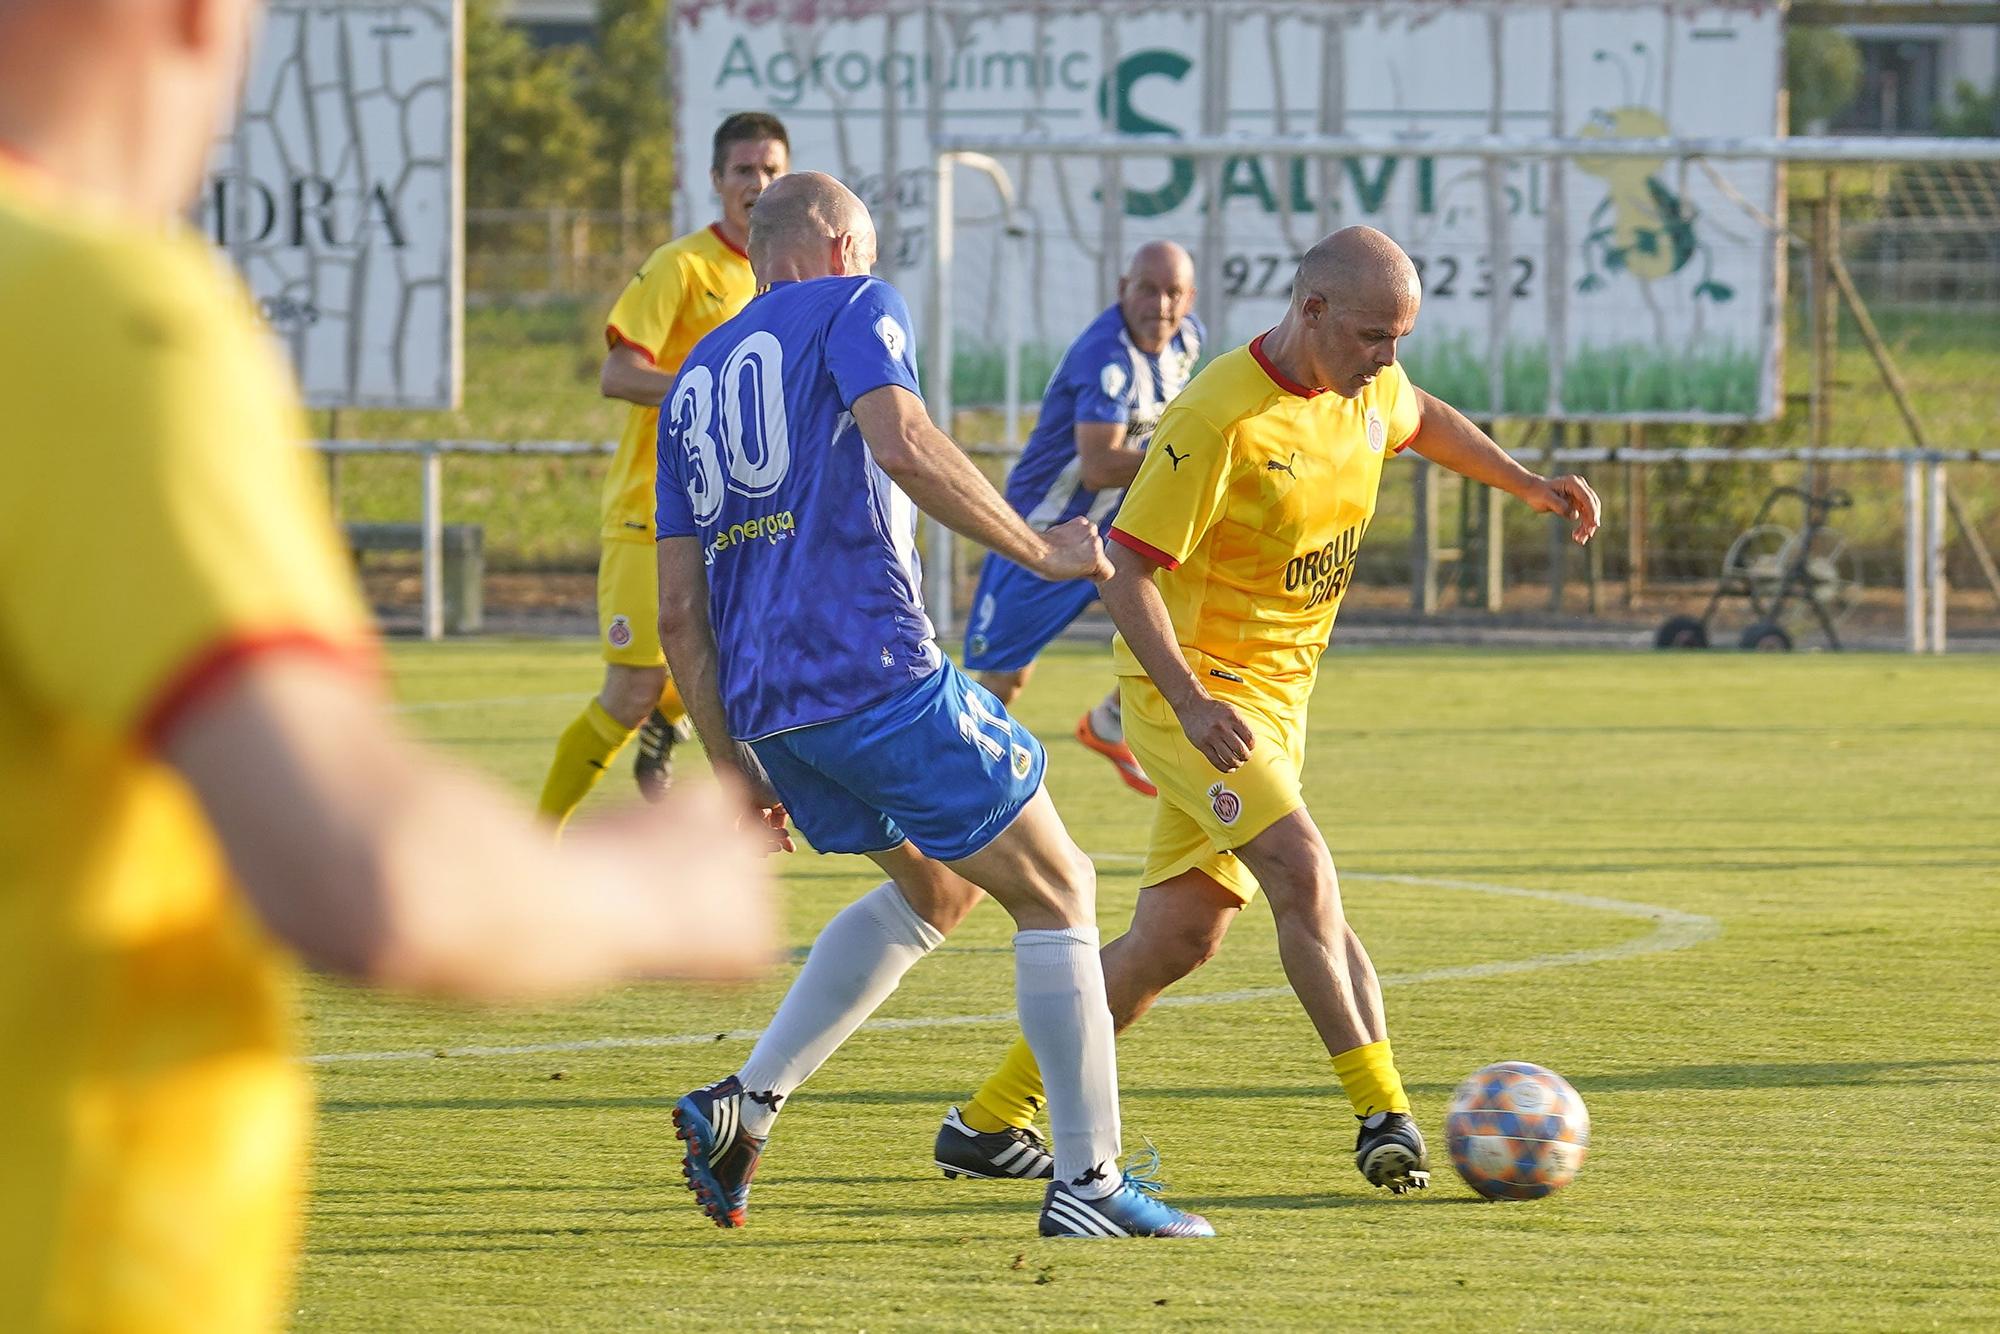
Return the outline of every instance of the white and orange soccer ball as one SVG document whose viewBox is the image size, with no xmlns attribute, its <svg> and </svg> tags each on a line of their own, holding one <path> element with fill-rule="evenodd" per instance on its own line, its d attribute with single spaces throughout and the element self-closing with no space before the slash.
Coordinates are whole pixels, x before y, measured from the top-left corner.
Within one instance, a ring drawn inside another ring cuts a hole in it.
<svg viewBox="0 0 2000 1334">
<path fill-rule="evenodd" d="M 1489 1199 L 1536 1200 L 1570 1183 L 1583 1162 L 1589 1138 L 1589 1113 L 1575 1089 L 1559 1075 L 1536 1064 L 1510 1061 L 1490 1065 L 1469 1076 L 1456 1090 L 1446 1120 L 1446 1139 L 1454 1168 L 1473 1190 Z"/>
</svg>

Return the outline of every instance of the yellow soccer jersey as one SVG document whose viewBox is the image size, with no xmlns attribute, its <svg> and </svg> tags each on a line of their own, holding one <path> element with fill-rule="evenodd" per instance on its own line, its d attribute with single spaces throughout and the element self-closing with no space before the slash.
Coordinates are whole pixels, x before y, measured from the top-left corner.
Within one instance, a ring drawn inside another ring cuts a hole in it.
<svg viewBox="0 0 2000 1334">
<path fill-rule="evenodd" d="M 1113 526 L 1112 538 L 1162 563 L 1155 577 L 1183 652 L 1196 677 L 1242 683 L 1282 708 L 1303 707 L 1375 505 L 1383 458 L 1404 448 L 1420 423 L 1417 394 L 1398 364 L 1383 371 L 1354 399 L 1293 384 L 1263 357 L 1260 339 L 1215 359 L 1167 407 Z M 1145 675 L 1121 636 L 1114 643 L 1115 671 L 1121 675 Z"/>
<path fill-rule="evenodd" d="M 664 373 L 674 374 L 700 338 L 740 312 L 756 292 L 748 257 L 712 225 L 658 248 L 625 288 L 606 321 L 607 346 L 629 345 Z M 604 487 L 602 537 L 651 543 L 654 533 L 658 408 L 631 405 L 627 423 Z"/>
<path fill-rule="evenodd" d="M 81 217 L 26 167 L 0 160 L 0 462 L 0 943 L 0 1052 L 8 1082 L 0 1103 L 0 1329 L 241 1330 L 280 1328 L 294 1251 L 311 1104 L 290 1028 L 294 965 L 249 910 L 192 795 L 152 745 L 250 656 L 283 649 L 373 660 L 372 637 L 303 442 L 304 423 L 286 368 L 205 245 L 185 234 L 145 234 Z"/>
</svg>

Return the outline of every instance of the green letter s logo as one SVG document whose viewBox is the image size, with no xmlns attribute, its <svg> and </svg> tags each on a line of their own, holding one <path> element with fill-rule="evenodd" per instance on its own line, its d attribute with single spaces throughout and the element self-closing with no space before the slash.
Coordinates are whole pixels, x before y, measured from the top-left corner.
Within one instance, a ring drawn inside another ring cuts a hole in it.
<svg viewBox="0 0 2000 1334">
<path fill-rule="evenodd" d="M 1178 52 L 1157 49 L 1132 53 L 1118 63 L 1112 80 L 1099 84 L 1099 114 L 1112 121 L 1116 133 L 1129 135 L 1162 134 L 1179 137 L 1178 128 L 1139 114 L 1131 104 L 1131 90 L 1140 79 L 1159 74 L 1179 82 L 1192 70 L 1192 61 Z M 1151 217 L 1169 213 L 1181 206 L 1193 189 L 1196 175 L 1193 160 L 1183 157 L 1171 158 L 1168 182 L 1151 191 L 1125 190 L 1124 211 L 1128 216 Z"/>
</svg>

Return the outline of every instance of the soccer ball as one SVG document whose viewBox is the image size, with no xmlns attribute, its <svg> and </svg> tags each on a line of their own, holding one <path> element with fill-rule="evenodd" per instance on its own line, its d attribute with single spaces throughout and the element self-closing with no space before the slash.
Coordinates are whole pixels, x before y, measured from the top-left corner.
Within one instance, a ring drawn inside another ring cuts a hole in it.
<svg viewBox="0 0 2000 1334">
<path fill-rule="evenodd" d="M 1526 1062 L 1500 1062 L 1476 1071 L 1457 1087 L 1446 1120 L 1446 1138 L 1454 1168 L 1474 1191 L 1490 1199 L 1537 1199 L 1570 1183 L 1582 1164 L 1589 1138 L 1589 1114 L 1580 1096 L 1566 1080 L 1546 1068 Z"/>
</svg>

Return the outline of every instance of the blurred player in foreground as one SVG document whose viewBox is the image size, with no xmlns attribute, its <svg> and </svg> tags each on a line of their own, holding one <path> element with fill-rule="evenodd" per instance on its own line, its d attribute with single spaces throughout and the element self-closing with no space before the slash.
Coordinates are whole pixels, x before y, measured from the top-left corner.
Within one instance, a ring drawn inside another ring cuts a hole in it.
<svg viewBox="0 0 2000 1334">
<path fill-rule="evenodd" d="M 545 818 L 564 824 L 635 733 L 640 737 L 634 775 L 647 799 L 658 800 L 671 778 L 671 750 L 685 727 L 685 709 L 667 671 L 657 635 L 656 563 L 653 548 L 653 491 L 659 409 L 685 356 L 703 336 L 741 311 L 756 291 L 746 251 L 751 210 L 762 191 L 789 168 L 789 142 L 783 123 L 769 115 L 745 111 L 726 118 L 714 133 L 710 181 L 722 200 L 721 219 L 656 249 L 633 277 L 607 317 L 605 336 L 608 348 L 599 379 L 602 395 L 632 404 L 603 491 L 598 600 L 600 637 L 606 668 L 602 690 L 562 734 L 538 804 Z"/>
<path fill-rule="evenodd" d="M 1038 531 L 1083 514 L 1101 527 L 1109 524 L 1143 457 L 1144 448 L 1166 405 L 1185 386 L 1199 357 L 1202 326 L 1190 315 L 1195 295 L 1194 265 L 1186 250 L 1169 240 L 1141 245 L 1119 282 L 1117 304 L 1100 314 L 1067 349 L 1044 394 L 1036 427 L 1007 480 L 1006 499 Z M 967 634 L 964 663 L 1003 704 L 1011 704 L 1029 678 L 1035 657 L 1099 596 L 1092 580 L 1051 582 L 993 552 L 984 559 Z M 1074 732 L 1081 743 L 1112 761 L 1126 785 L 1150 798 L 1156 791 L 1124 742 L 1119 691 L 1114 687 L 1104 700 L 1083 715 Z"/>
<path fill-rule="evenodd" d="M 554 847 L 528 811 L 410 744 L 387 720 L 377 649 L 306 449 L 297 395 L 245 293 L 224 280 L 213 251 L 179 225 L 238 79 L 255 8 L 250 0 L 0 0 L 0 398 L 7 410 L 0 516 L 0 963 L 0 1330 L 248 1331 L 282 1328 L 298 1229 L 312 1097 L 291 1021 L 297 962 L 396 989 L 470 998 L 549 996 L 632 976 L 742 977 L 765 962 L 775 939 L 764 870 L 751 839 L 730 832 L 738 799 L 700 791 Z"/>
<path fill-rule="evenodd" d="M 1111 534 L 1114 575 L 1101 592 L 1120 634 L 1113 644 L 1131 747 L 1161 790 L 1132 926 L 1103 951 L 1109 1001 L 1120 1030 L 1146 1012 L 1165 989 L 1207 961 L 1260 884 L 1269 896 L 1285 974 L 1323 1041 L 1360 1124 L 1355 1162 L 1368 1181 L 1398 1193 L 1428 1184 L 1427 1154 L 1391 1054 L 1378 978 L 1362 943 L 1345 921 L 1332 857 L 1301 795 L 1306 713 L 1320 658 L 1374 509 L 1383 459 L 1404 449 L 1575 523 L 1574 540 L 1585 543 L 1598 527 L 1599 500 L 1580 476 L 1545 479 L 1524 469 L 1455 409 L 1412 385 L 1397 362 L 1397 344 L 1414 329 L 1421 293 L 1414 266 L 1390 238 L 1368 227 L 1349 227 L 1322 240 L 1303 257 L 1284 319 L 1272 330 L 1209 364 L 1167 410 Z M 1047 1172 L 1031 1123 L 1042 1096 L 1032 1051 L 1019 1042 L 964 1112 L 952 1108 L 936 1140 L 936 1162 L 949 1176 L 1044 1176 Z"/>
<path fill-rule="evenodd" d="M 673 1111 L 689 1184 L 706 1214 L 724 1228 L 743 1225 L 751 1177 L 782 1104 L 988 891 L 1013 916 L 1018 1008 L 1024 1033 L 1047 1073 L 1056 1154 L 1039 1224 L 1044 1236 L 1213 1236 L 1205 1221 L 1159 1201 L 1151 1178 L 1121 1173 L 1115 1060 L 1094 916 L 1094 867 L 1069 837 L 1042 783 L 1045 753 L 994 697 L 942 658 L 922 602 L 914 541 L 918 510 L 1051 579 L 1099 578 L 1109 570 L 1093 524 L 1081 516 L 1041 534 L 1027 527 L 924 410 L 906 305 L 892 286 L 869 276 L 877 241 L 866 207 L 832 177 L 806 172 L 774 183 L 754 214 L 750 253 L 766 292 L 693 350 L 663 408 L 658 495 L 661 638 L 712 762 L 751 785 L 766 808 L 782 806 L 819 851 L 868 855 L 891 877 L 829 922 L 772 1022 L 738 1073 L 682 1097 Z"/>
</svg>

